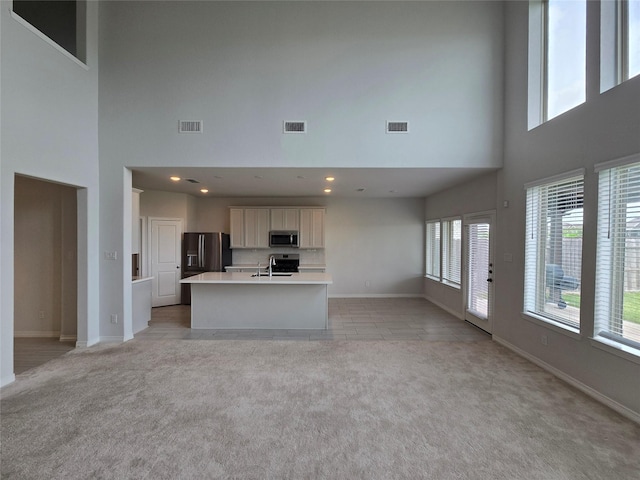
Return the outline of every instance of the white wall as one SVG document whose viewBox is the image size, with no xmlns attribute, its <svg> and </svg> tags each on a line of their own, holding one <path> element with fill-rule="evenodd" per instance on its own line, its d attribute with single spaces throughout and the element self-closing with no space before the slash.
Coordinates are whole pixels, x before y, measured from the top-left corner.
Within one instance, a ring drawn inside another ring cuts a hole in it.
<svg viewBox="0 0 640 480">
<path fill-rule="evenodd" d="M 100 192 L 101 250 L 123 250 L 123 264 L 101 269 L 101 335 L 112 337 L 125 335 L 121 326 L 109 324 L 109 314 L 126 312 L 130 303 L 130 287 L 125 278 L 130 250 L 126 217 L 123 228 L 114 221 L 125 208 L 131 185 L 122 171 L 127 167 L 145 166 L 264 167 L 501 167 L 502 138 L 503 4 L 496 2 L 103 2 L 100 6 Z M 304 135 L 282 135 L 282 120 L 307 120 L 310 131 Z M 204 120 L 203 135 L 178 135 L 178 120 Z M 411 135 L 385 135 L 385 120 L 409 120 Z M 346 292 L 358 292 L 362 278 L 351 279 L 341 287 Z M 390 288 L 380 276 L 370 278 L 382 290 Z"/>
<path fill-rule="evenodd" d="M 140 216 L 149 217 L 178 218 L 182 219 L 185 231 L 193 231 L 196 224 L 195 209 L 198 200 L 192 195 L 177 193 L 147 190 L 140 193 Z"/>
<path fill-rule="evenodd" d="M 598 86 L 599 3 L 588 2 L 588 18 L 587 103 L 527 132 L 527 2 L 508 2 L 506 12 L 506 135 L 504 168 L 499 177 L 499 206 L 505 199 L 510 202 L 509 208 L 498 208 L 498 224 L 499 232 L 496 256 L 500 274 L 495 276 L 496 302 L 494 337 L 504 341 L 640 415 L 640 365 L 592 346 L 589 337 L 593 332 L 593 300 L 596 287 L 595 268 L 595 252 L 597 197 L 597 178 L 594 172 L 594 164 L 640 152 L 640 76 L 600 95 Z M 583 299 L 581 314 L 582 335 L 576 340 L 546 327 L 524 320 L 521 315 L 523 300 L 525 214 L 525 183 L 582 167 L 586 168 L 585 187 L 585 218 L 581 292 Z M 502 262 L 504 252 L 513 254 L 513 262 Z M 542 345 L 540 335 L 548 336 L 548 346 Z"/>
<path fill-rule="evenodd" d="M 1 250 L 0 329 L 1 333 L 0 386 L 13 380 L 14 282 L 14 177 L 16 173 L 84 188 L 79 193 L 79 248 L 81 255 L 78 259 L 78 315 L 85 320 L 78 327 L 78 343 L 89 344 L 98 340 L 98 219 L 98 80 L 97 43 L 97 5 L 93 2 L 87 2 L 87 68 L 78 64 L 12 17 L 9 2 L 1 2 L 0 17 L 2 86 L 1 122 L 2 132 L 0 222 Z"/>
<path fill-rule="evenodd" d="M 290 198 L 198 198 L 186 195 L 195 200 L 197 217 L 194 223 L 198 227 L 193 231 L 218 231 L 229 232 L 229 206 L 326 206 L 325 226 L 326 230 L 326 248 L 315 251 L 296 250 L 301 256 L 301 263 L 326 263 L 328 272 L 332 274 L 334 283 L 329 290 L 330 296 L 421 296 L 424 265 L 424 200 L 419 198 L 375 199 L 334 198 L 326 197 Z M 186 219 L 185 196 L 181 194 L 145 191 L 141 196 L 141 214 L 181 218 Z M 271 250 L 240 250 L 233 251 L 234 263 L 254 263 L 260 261 L 265 264 Z"/>
<path fill-rule="evenodd" d="M 326 242 L 327 246 L 326 259 L 327 269 L 333 276 L 334 282 L 329 291 L 331 296 L 413 295 L 422 296 L 422 279 L 424 272 L 424 200 L 415 198 L 411 199 L 343 199 L 335 198 L 327 202 L 326 229 Z"/>
<path fill-rule="evenodd" d="M 103 161 L 112 165 L 149 166 L 325 166 L 486 167 L 501 166 L 502 136 L 502 3 L 493 2 L 130 2 L 105 2 L 101 7 L 101 141 Z M 178 120 L 204 120 L 204 135 L 178 135 Z M 385 120 L 410 120 L 412 135 L 385 135 Z M 282 136 L 282 120 L 307 120 L 308 134 Z"/>
<path fill-rule="evenodd" d="M 498 172 L 492 172 L 452 188 L 427 197 L 425 204 L 425 220 L 431 220 L 457 216 L 461 217 L 467 214 L 496 210 Z M 425 277 L 424 282 L 424 293 L 426 297 L 460 318 L 464 318 L 464 303 L 462 290 L 438 282 Z"/>
</svg>

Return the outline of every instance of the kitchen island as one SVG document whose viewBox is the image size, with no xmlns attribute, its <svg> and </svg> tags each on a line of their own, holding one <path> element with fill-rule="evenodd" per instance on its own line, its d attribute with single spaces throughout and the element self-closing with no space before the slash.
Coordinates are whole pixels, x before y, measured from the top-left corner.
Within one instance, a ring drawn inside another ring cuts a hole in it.
<svg viewBox="0 0 640 480">
<path fill-rule="evenodd" d="M 332 284 L 331 275 L 324 273 L 295 273 L 289 274 L 277 273 L 270 277 L 264 273 L 259 276 L 254 272 L 208 272 L 183 279 L 181 283 L 191 283 L 191 329 L 326 329 L 328 325 L 328 285 Z"/>
</svg>

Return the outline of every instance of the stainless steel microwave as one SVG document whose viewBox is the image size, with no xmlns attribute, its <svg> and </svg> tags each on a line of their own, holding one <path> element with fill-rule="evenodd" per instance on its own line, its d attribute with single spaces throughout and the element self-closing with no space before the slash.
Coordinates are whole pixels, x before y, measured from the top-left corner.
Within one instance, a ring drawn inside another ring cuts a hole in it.
<svg viewBox="0 0 640 480">
<path fill-rule="evenodd" d="M 269 231 L 269 247 L 299 247 L 299 231 L 283 231 Z"/>
</svg>

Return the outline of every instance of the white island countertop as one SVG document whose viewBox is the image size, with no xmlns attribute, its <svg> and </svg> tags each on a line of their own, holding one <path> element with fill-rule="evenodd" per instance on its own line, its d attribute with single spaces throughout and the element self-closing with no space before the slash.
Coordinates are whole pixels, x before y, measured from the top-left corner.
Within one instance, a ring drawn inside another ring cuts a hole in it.
<svg viewBox="0 0 640 480">
<path fill-rule="evenodd" d="M 181 283 L 191 284 L 191 328 L 196 329 L 326 329 L 328 325 L 328 286 L 333 283 L 331 275 L 324 273 L 294 273 L 286 275 L 281 274 L 254 276 L 256 272 L 208 272 L 182 279 Z"/>
<path fill-rule="evenodd" d="M 286 275 L 275 273 L 270 277 L 265 273 L 261 273 L 261 276 L 254 276 L 256 272 L 207 272 L 183 279 L 179 283 L 200 284 L 249 284 L 253 285 L 268 284 L 293 285 L 328 285 L 333 283 L 331 275 L 326 273 L 294 273 Z"/>
</svg>

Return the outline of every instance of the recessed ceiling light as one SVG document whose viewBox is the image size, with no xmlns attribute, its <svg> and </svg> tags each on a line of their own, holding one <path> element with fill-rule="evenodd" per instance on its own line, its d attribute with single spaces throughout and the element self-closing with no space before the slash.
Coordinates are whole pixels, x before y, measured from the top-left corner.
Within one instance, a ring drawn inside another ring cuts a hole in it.
<svg viewBox="0 0 640 480">
<path fill-rule="evenodd" d="M 259 175 L 255 175 L 254 178 L 257 179 L 262 179 L 263 177 Z"/>
<path fill-rule="evenodd" d="M 330 188 L 326 188 L 322 191 L 324 191 L 324 193 L 331 193 L 332 190 Z"/>
<path fill-rule="evenodd" d="M 200 188 L 200 192 L 204 193 L 208 193 L 210 191 L 206 188 L 202 188 L 201 190 Z"/>
<path fill-rule="evenodd" d="M 365 188 L 359 188 L 355 191 L 360 192 L 364 192 L 365 190 Z"/>
<path fill-rule="evenodd" d="M 181 177 L 175 176 L 171 176 L 170 179 L 175 182 L 180 181 L 181 179 Z"/>
<path fill-rule="evenodd" d="M 333 182 L 335 179 L 335 177 L 329 176 L 324 178 L 326 179 L 325 180 L 329 182 Z"/>
</svg>

